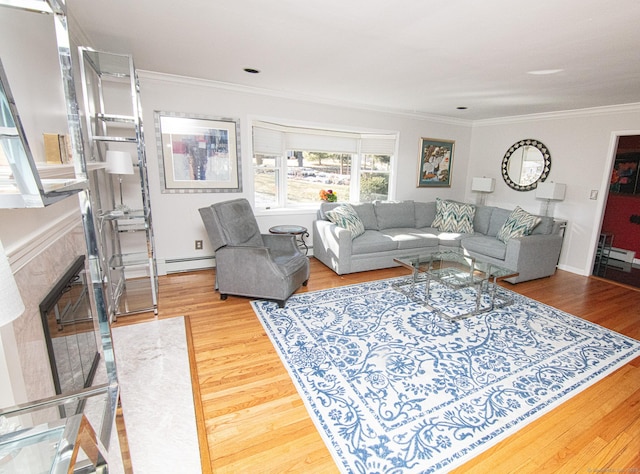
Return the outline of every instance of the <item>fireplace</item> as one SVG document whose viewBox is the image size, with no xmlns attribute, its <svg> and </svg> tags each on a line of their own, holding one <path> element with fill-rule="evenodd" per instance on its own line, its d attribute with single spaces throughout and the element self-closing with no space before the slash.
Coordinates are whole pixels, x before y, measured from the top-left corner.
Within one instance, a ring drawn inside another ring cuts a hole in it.
<svg viewBox="0 0 640 474">
<path fill-rule="evenodd" d="M 56 394 L 67 394 L 91 386 L 100 358 L 98 349 L 85 268 L 85 256 L 80 256 L 72 264 L 39 305 Z M 76 413 L 81 413 L 84 407 L 80 404 L 70 409 Z M 75 413 L 61 413 L 62 416 L 70 416 Z"/>
</svg>

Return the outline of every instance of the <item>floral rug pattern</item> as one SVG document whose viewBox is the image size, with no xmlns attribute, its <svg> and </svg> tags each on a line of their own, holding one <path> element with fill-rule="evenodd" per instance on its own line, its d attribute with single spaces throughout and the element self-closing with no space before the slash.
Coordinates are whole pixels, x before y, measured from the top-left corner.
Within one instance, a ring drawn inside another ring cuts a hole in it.
<svg viewBox="0 0 640 474">
<path fill-rule="evenodd" d="M 640 342 L 501 288 L 504 297 L 514 299 L 509 306 L 453 322 L 392 287 L 400 280 L 392 279 L 293 295 L 282 310 L 273 302 L 253 301 L 253 307 L 289 372 L 315 423 L 342 471 L 357 473 L 427 473 L 448 471 L 493 445 L 640 354 Z M 431 297 L 440 311 L 454 315 L 476 303 L 474 289 L 453 291 L 432 283 Z M 418 286 L 416 295 L 419 301 L 422 288 Z"/>
</svg>

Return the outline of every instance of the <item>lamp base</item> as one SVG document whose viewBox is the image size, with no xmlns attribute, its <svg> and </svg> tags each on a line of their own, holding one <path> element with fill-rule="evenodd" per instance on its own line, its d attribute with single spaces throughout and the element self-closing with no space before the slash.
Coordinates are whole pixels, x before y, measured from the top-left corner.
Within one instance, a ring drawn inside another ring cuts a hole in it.
<svg viewBox="0 0 640 474">
<path fill-rule="evenodd" d="M 546 217 L 550 217 L 551 200 L 549 199 L 545 199 L 547 200 L 544 200 L 541 206 L 540 214 Z M 551 217 L 553 213 L 554 212 L 551 212 Z"/>
</svg>

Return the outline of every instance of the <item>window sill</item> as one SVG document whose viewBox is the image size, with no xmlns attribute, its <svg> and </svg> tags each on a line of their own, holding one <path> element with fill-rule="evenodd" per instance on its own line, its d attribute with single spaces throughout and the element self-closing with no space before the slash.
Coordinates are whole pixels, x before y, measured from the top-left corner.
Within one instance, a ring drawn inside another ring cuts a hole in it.
<svg viewBox="0 0 640 474">
<path fill-rule="evenodd" d="M 263 208 L 255 209 L 254 213 L 257 216 L 277 216 L 284 215 L 282 216 L 299 215 L 310 215 L 315 216 L 320 206 L 319 202 L 318 204 L 311 207 L 287 208 L 277 208 L 267 209 Z"/>
</svg>

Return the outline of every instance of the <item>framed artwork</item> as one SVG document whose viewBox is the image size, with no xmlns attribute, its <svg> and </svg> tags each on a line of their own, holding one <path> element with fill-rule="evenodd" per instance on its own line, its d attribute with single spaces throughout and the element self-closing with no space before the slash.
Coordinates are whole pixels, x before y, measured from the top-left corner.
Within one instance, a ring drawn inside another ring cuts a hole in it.
<svg viewBox="0 0 640 474">
<path fill-rule="evenodd" d="M 640 153 L 633 153 L 618 154 L 615 160 L 610 183 L 610 192 L 622 194 L 640 195 Z"/>
<path fill-rule="evenodd" d="M 197 193 L 220 192 L 242 192 L 241 179 L 241 160 L 239 146 L 239 120 L 233 119 L 155 111 L 155 120 L 161 187 L 163 193 Z"/>
<path fill-rule="evenodd" d="M 454 141 L 428 138 L 420 138 L 420 151 L 418 175 L 418 187 L 449 187 L 451 184 L 451 170 L 454 148 Z"/>
</svg>

